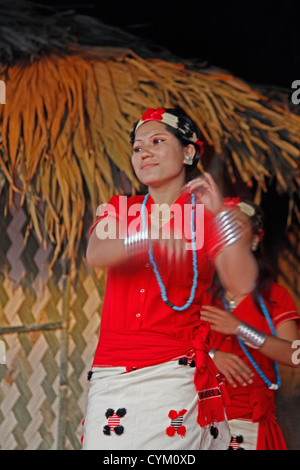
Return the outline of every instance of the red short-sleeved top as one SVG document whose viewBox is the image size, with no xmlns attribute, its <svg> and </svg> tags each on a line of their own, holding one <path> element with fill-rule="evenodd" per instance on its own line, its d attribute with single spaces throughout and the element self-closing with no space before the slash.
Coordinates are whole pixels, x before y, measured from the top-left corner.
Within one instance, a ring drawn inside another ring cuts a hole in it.
<svg viewBox="0 0 300 470">
<path fill-rule="evenodd" d="M 201 324 L 199 312 L 203 292 L 210 286 L 214 271 L 214 266 L 208 255 L 206 241 L 210 238 L 211 223 L 213 216 L 210 212 L 205 210 L 203 205 L 200 205 L 198 215 L 202 218 L 198 226 L 198 240 L 202 237 L 197 249 L 198 281 L 194 300 L 189 308 L 183 311 L 175 311 L 162 300 L 160 289 L 147 253 L 141 254 L 118 266 L 108 268 L 106 288 L 101 320 L 101 328 L 99 341 L 94 360 L 94 366 L 115 365 L 126 365 L 116 351 L 120 348 L 120 355 L 128 353 L 131 358 L 136 356 L 138 361 L 139 347 L 132 344 L 128 344 L 128 338 L 132 337 L 133 343 L 139 337 L 143 337 L 145 341 L 145 349 L 149 348 L 149 354 L 156 354 L 152 347 L 155 341 L 159 342 L 159 338 L 167 337 L 189 343 L 195 336 L 197 330 Z M 163 249 L 156 247 L 152 252 L 165 287 L 169 301 L 178 306 L 184 305 L 189 298 L 193 280 L 192 251 L 188 250 L 185 259 L 175 262 Z M 133 196 L 124 199 L 124 196 L 114 196 L 90 230 L 94 230 L 98 222 L 105 217 L 115 218 L 123 228 L 125 223 L 126 233 L 133 227 L 137 227 L 136 220 L 142 206 L 144 196 Z M 171 213 L 181 207 L 182 211 L 182 227 L 187 227 L 184 233 L 189 237 L 190 219 L 183 210 L 186 204 L 191 205 L 190 195 L 184 192 L 171 208 Z M 127 344 L 117 344 L 121 340 L 108 340 L 114 337 L 113 333 L 122 334 L 122 343 L 126 338 Z M 170 223 L 171 228 L 176 230 L 175 216 L 179 217 L 180 212 L 174 212 L 174 216 Z M 147 212 L 151 212 L 152 199 L 150 195 L 146 204 Z M 158 362 L 155 358 L 149 357 L 147 363 Z"/>
<path fill-rule="evenodd" d="M 236 336 L 232 335 L 228 336 L 217 332 L 212 332 L 212 348 L 227 352 L 233 353 L 241 358 L 252 368 L 255 373 L 253 384 L 245 387 L 238 385 L 236 389 L 227 383 L 227 388 L 230 398 L 230 405 L 227 410 L 228 419 L 241 418 L 251 418 L 255 420 L 260 419 L 275 410 L 274 397 L 274 392 L 269 389 L 253 368 L 240 346 Z M 264 301 L 272 320 L 275 329 L 281 324 L 289 320 L 293 320 L 297 321 L 300 327 L 300 317 L 294 302 L 288 291 L 282 286 L 276 283 L 272 283 L 267 297 Z M 251 294 L 243 299 L 233 312 L 238 318 L 259 330 L 267 334 L 272 334 L 265 318 L 260 312 L 255 304 Z M 274 383 L 276 379 L 274 369 L 274 361 L 259 352 L 259 350 L 248 348 L 252 356 L 269 380 Z M 214 305 L 220 308 L 225 309 L 221 299 L 213 298 L 211 292 L 206 292 L 203 297 L 203 305 Z"/>
</svg>

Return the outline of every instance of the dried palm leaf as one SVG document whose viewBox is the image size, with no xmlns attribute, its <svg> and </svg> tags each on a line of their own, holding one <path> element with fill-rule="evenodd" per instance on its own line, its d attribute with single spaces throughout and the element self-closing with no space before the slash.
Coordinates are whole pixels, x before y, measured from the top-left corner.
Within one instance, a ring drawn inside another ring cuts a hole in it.
<svg viewBox="0 0 300 470">
<path fill-rule="evenodd" d="M 279 190 L 288 192 L 292 201 L 299 188 L 300 118 L 276 100 L 274 104 L 269 97 L 228 73 L 215 70 L 195 70 L 183 64 L 159 59 L 144 59 L 129 50 L 106 48 L 71 48 L 63 53 L 42 54 L 34 61 L 19 61 L 5 69 L 0 79 L 5 79 L 8 103 L 0 108 L 0 122 L 2 138 L 0 142 L 0 165 L 2 176 L 1 190 L 9 189 L 11 202 L 15 190 L 22 194 L 31 218 L 30 223 L 43 243 L 50 241 L 56 244 L 54 260 L 62 253 L 69 258 L 74 258 L 83 230 L 83 221 L 88 197 L 95 213 L 98 205 L 106 201 L 116 192 L 125 191 L 122 175 L 130 182 L 133 192 L 139 188 L 130 161 L 129 133 L 133 124 L 147 107 L 180 105 L 196 120 L 206 140 L 222 158 L 233 180 L 236 169 L 247 186 L 258 182 L 256 201 L 267 188 L 266 179 L 276 175 Z"/>
</svg>

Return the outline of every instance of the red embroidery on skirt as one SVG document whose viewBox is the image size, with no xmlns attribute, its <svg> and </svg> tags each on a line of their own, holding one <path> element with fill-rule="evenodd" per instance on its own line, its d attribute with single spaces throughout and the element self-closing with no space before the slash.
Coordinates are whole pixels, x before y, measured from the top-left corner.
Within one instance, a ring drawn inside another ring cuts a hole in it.
<svg viewBox="0 0 300 470">
<path fill-rule="evenodd" d="M 83 441 L 84 437 L 82 434 L 80 441 L 81 441 L 81 445 L 83 445 Z M 86 419 L 83 419 L 81 424 L 83 425 L 81 426 L 84 426 L 85 420 Z"/>
<path fill-rule="evenodd" d="M 186 433 L 186 427 L 182 425 L 183 421 L 183 417 L 187 411 L 188 410 L 184 409 L 178 412 L 174 410 L 170 410 L 169 414 L 168 415 L 171 420 L 170 426 L 166 428 L 166 434 L 171 437 L 175 435 L 175 433 L 183 437 Z"/>
<path fill-rule="evenodd" d="M 244 440 L 242 435 L 237 435 L 239 436 L 231 436 L 230 447 L 229 445 L 229 450 L 244 450 L 244 448 L 240 445 L 242 444 Z"/>
</svg>

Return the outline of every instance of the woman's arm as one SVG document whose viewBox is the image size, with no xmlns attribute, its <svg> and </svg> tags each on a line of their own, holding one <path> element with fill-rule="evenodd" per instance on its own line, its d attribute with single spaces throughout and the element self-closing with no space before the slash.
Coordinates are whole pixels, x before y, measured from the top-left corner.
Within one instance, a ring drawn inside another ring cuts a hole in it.
<svg viewBox="0 0 300 470">
<path fill-rule="evenodd" d="M 229 291 L 234 295 L 245 295 L 253 291 L 258 274 L 258 268 L 256 260 L 251 250 L 251 229 L 248 217 L 237 209 L 236 218 L 238 225 L 242 228 L 241 233 L 241 237 L 234 243 L 228 246 L 224 246 L 221 252 L 216 256 L 215 265 L 221 282 L 225 290 Z M 199 201 L 210 211 L 217 214 L 224 209 L 224 203 L 223 198 L 215 182 L 210 174 L 206 173 L 204 176 L 191 181 L 186 186 L 190 191 L 195 193 Z"/>
<path fill-rule="evenodd" d="M 299 339 L 297 324 L 295 320 L 290 320 L 278 326 L 276 332 L 279 336 L 275 337 L 266 334 L 266 339 L 260 348 L 260 352 L 271 359 L 285 365 L 292 367 L 298 367 L 299 365 L 293 361 L 293 354 L 295 351 L 292 345 L 294 341 Z M 237 327 L 243 323 L 235 316 L 233 314 L 213 306 L 202 306 L 201 313 L 201 319 L 210 322 L 211 329 L 227 335 L 237 335 Z"/>
<path fill-rule="evenodd" d="M 233 296 L 246 295 L 253 291 L 258 275 L 258 266 L 255 258 L 246 240 L 245 233 L 243 237 L 230 246 L 226 246 L 223 250 L 217 257 L 215 261 L 216 269 L 221 283 L 225 291 L 231 292 Z"/>
<path fill-rule="evenodd" d="M 146 232 L 139 232 L 130 236 L 120 238 L 119 224 L 115 219 L 111 219 L 111 233 L 104 232 L 109 236 L 104 239 L 97 234 L 97 226 L 95 226 L 90 236 L 86 254 L 87 262 L 91 267 L 100 268 L 111 267 L 120 264 L 130 257 L 131 263 L 137 261 L 140 254 L 148 251 L 150 238 L 151 238 L 151 244 L 153 247 L 159 244 L 163 248 L 167 249 L 170 254 L 178 253 L 178 256 L 185 252 L 186 239 L 177 239 L 175 233 L 170 230 L 169 238 L 165 239 L 162 235 L 162 232 L 158 231 L 158 226 L 152 230 L 152 222 L 149 222 L 149 234 Z M 154 234 L 154 238 L 150 237 Z"/>
<path fill-rule="evenodd" d="M 86 255 L 87 263 L 91 266 L 97 268 L 103 268 L 119 264 L 124 261 L 127 257 L 127 253 L 124 244 L 124 240 L 119 238 L 113 239 L 100 239 L 97 235 L 97 231 L 98 230 L 94 229 L 91 234 L 88 243 Z"/>
<path fill-rule="evenodd" d="M 265 342 L 260 349 L 261 353 L 274 360 L 280 363 L 292 367 L 296 367 L 300 365 L 294 362 L 293 361 L 293 354 L 295 350 L 292 346 L 294 341 L 299 340 L 298 330 L 296 321 L 290 320 L 282 324 L 277 327 L 276 332 L 278 336 L 276 337 L 270 336 L 268 335 Z"/>
</svg>

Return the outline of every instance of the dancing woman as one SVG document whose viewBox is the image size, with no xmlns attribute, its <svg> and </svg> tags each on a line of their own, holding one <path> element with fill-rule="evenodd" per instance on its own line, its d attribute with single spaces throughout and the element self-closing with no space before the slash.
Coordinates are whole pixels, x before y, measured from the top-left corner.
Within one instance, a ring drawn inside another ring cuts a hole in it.
<svg viewBox="0 0 300 470">
<path fill-rule="evenodd" d="M 210 349 L 210 336 L 208 323 L 199 318 L 203 292 L 210 286 L 215 268 L 230 290 L 246 294 L 252 291 L 257 274 L 257 263 L 244 239 L 247 233 L 243 215 L 238 209 L 223 210 L 223 198 L 211 176 L 206 174 L 187 183 L 189 172 L 197 163 L 202 149 L 199 128 L 182 110 L 157 108 L 147 110 L 135 125 L 131 135 L 132 149 L 132 164 L 137 177 L 148 189 L 148 194 L 128 197 L 114 195 L 91 228 L 86 260 L 92 267 L 108 267 L 106 291 L 102 312 L 100 335 L 93 363 L 84 430 L 83 449 L 226 449 L 229 444 L 229 434 L 224 409 L 226 398 L 223 382 L 208 353 Z M 248 265 L 247 276 L 241 275 L 243 265 Z"/>
</svg>

